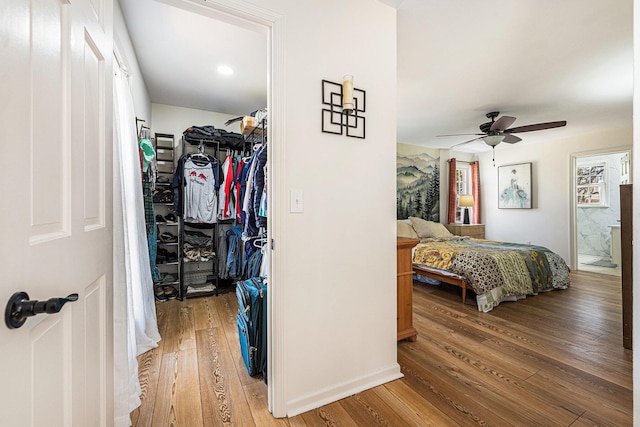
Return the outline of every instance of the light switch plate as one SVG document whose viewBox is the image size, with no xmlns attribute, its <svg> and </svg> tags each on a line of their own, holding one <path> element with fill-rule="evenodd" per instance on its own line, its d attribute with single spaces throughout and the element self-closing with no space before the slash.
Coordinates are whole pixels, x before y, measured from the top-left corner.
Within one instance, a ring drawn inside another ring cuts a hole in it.
<svg viewBox="0 0 640 427">
<path fill-rule="evenodd" d="M 302 190 L 291 190 L 290 195 L 290 213 L 300 213 L 304 212 L 304 195 Z"/>
</svg>

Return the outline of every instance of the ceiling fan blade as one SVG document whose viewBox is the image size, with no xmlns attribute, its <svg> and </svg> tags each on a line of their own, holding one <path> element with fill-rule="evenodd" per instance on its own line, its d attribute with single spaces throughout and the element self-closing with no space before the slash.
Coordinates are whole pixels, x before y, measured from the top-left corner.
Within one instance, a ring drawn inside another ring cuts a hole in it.
<svg viewBox="0 0 640 427">
<path fill-rule="evenodd" d="M 486 134 L 472 133 L 465 133 L 463 134 L 452 134 L 436 135 L 436 137 L 440 137 L 457 136 L 461 136 L 472 135 L 483 136 Z"/>
<path fill-rule="evenodd" d="M 448 148 L 450 149 L 466 144 L 470 143 L 474 141 L 482 139 L 483 138 L 475 138 L 470 140 L 456 144 Z M 480 134 L 483 136 L 484 136 L 484 134 Z"/>
<path fill-rule="evenodd" d="M 502 116 L 490 126 L 490 131 L 503 131 L 513 124 L 513 121 L 514 123 L 516 119 L 515 117 L 507 116 Z"/>
<path fill-rule="evenodd" d="M 567 122 L 565 121 L 555 121 L 557 122 L 537 123 L 539 124 L 528 125 L 506 129 L 502 132 L 509 133 L 517 133 L 534 131 L 547 129 L 561 127 L 565 126 Z"/>
<path fill-rule="evenodd" d="M 522 139 L 517 136 L 509 134 L 505 134 L 504 137 L 503 142 L 508 143 L 516 143 L 522 140 Z"/>
</svg>

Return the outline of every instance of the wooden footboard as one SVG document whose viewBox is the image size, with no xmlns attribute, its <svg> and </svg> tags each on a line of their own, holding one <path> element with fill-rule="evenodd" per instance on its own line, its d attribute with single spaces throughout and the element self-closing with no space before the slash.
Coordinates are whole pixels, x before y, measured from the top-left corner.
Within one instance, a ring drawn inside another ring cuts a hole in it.
<svg viewBox="0 0 640 427">
<path fill-rule="evenodd" d="M 461 277 L 450 276 L 441 274 L 433 270 L 424 268 L 419 265 L 413 264 L 413 269 L 416 274 L 440 281 L 458 286 L 462 289 L 462 303 L 464 304 L 466 300 L 466 293 L 467 289 L 474 290 L 467 280 Z"/>
</svg>

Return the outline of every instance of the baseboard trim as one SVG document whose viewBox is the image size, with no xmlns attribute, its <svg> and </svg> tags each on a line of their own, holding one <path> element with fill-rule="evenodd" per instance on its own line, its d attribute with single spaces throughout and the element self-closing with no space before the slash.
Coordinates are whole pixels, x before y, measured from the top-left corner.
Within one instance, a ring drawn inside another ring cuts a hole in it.
<svg viewBox="0 0 640 427">
<path fill-rule="evenodd" d="M 394 364 L 371 374 L 329 387 L 314 393 L 287 402 L 287 416 L 291 417 L 336 401 L 374 387 L 403 377 L 398 364 Z"/>
</svg>

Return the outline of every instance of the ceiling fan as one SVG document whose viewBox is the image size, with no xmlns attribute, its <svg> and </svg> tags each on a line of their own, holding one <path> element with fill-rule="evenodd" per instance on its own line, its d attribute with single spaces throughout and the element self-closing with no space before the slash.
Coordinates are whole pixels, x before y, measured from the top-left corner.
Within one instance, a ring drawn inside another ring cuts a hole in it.
<svg viewBox="0 0 640 427">
<path fill-rule="evenodd" d="M 566 121 L 560 121 L 541 123 L 509 128 L 515 121 L 516 117 L 507 116 L 503 116 L 496 120 L 500 113 L 498 112 L 490 112 L 485 115 L 492 121 L 481 124 L 479 127 L 482 133 L 472 134 L 460 134 L 436 135 L 439 137 L 469 135 L 475 135 L 476 137 L 470 140 L 453 145 L 452 148 L 478 140 L 484 140 L 485 143 L 493 148 L 501 142 L 512 143 L 516 143 L 522 140 L 521 138 L 512 134 L 562 127 L 566 125 Z"/>
</svg>

